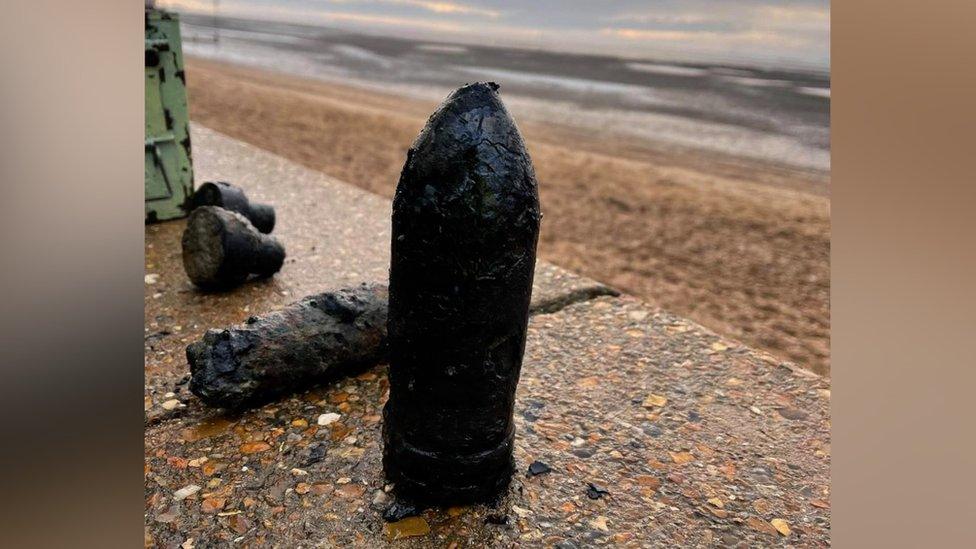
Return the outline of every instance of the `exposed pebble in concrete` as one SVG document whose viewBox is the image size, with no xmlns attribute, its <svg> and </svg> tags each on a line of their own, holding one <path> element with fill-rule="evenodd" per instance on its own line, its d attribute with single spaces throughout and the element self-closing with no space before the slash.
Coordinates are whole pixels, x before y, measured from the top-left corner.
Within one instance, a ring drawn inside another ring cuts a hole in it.
<svg viewBox="0 0 976 549">
<path fill-rule="evenodd" d="M 318 417 L 317 424 L 321 426 L 327 426 L 333 424 L 341 418 L 341 415 L 336 413 L 326 413 L 322 414 Z"/>
<path fill-rule="evenodd" d="M 173 493 L 173 498 L 178 501 L 182 500 L 194 494 L 199 491 L 202 487 L 195 485 L 188 485 Z"/>
</svg>

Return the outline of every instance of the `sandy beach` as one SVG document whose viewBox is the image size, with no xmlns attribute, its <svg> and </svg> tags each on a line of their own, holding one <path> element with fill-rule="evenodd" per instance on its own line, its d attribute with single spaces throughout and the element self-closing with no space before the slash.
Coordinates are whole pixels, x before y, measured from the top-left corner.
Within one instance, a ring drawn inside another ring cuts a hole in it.
<svg viewBox="0 0 976 549">
<path fill-rule="evenodd" d="M 643 298 L 649 303 L 690 318 L 718 332 L 821 373 L 829 374 L 830 203 L 828 171 L 711 151 L 694 150 L 575 124 L 555 124 L 533 116 L 519 117 L 519 109 L 514 109 L 539 177 L 544 216 L 539 256 Z M 188 56 L 186 74 L 192 120 L 385 197 L 391 197 L 408 148 L 437 102 L 430 100 Z"/>
</svg>

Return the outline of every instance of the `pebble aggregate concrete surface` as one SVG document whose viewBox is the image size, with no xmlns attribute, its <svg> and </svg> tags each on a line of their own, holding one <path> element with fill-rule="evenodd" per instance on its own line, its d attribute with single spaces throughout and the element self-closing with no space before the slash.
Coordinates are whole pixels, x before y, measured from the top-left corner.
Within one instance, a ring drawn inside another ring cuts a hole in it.
<svg viewBox="0 0 976 549">
<path fill-rule="evenodd" d="M 289 253 L 284 268 L 273 279 L 248 283 L 228 293 L 203 293 L 193 288 L 182 270 L 179 241 L 185 220 L 146 226 L 145 345 L 145 525 L 147 546 L 174 547 L 248 546 L 558 547 L 783 546 L 830 546 L 830 382 L 791 364 L 724 339 L 695 324 L 541 261 L 537 267 L 526 353 L 516 401 L 516 475 L 506 497 L 495 505 L 430 510 L 390 525 L 381 516 L 392 496 L 381 475 L 381 411 L 388 393 L 387 365 L 234 417 L 207 408 L 189 392 L 185 347 L 210 328 L 230 325 L 326 289 L 386 279 L 389 261 L 389 204 L 385 200 L 199 126 L 192 127 L 195 181 L 226 180 L 245 188 L 250 199 L 275 205 L 279 223 L 274 232 Z M 525 472 L 537 460 L 552 470 L 531 477 Z"/>
</svg>

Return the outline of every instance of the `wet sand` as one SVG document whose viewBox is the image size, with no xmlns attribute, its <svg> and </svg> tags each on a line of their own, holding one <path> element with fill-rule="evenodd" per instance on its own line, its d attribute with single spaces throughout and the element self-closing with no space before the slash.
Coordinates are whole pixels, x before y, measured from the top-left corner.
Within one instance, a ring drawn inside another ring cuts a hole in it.
<svg viewBox="0 0 976 549">
<path fill-rule="evenodd" d="M 829 170 L 830 138 L 830 75 L 795 69 L 778 69 L 708 63 L 675 63 L 665 59 L 637 58 L 505 47 L 499 45 L 448 43 L 364 33 L 334 28 L 243 19 L 183 17 L 184 50 L 188 55 L 357 87 L 422 101 L 438 101 L 466 82 L 492 80 L 504 84 L 507 108 L 521 121 L 557 122 L 583 130 L 595 130 L 620 138 L 647 141 L 824 171 Z"/>
<path fill-rule="evenodd" d="M 616 287 L 734 338 L 822 373 L 829 373 L 829 255 L 830 247 L 829 176 L 823 172 L 708 152 L 696 151 L 570 125 L 557 125 L 529 117 L 519 122 L 537 170 L 544 214 L 539 253 L 543 258 Z M 186 70 L 192 120 L 383 196 L 391 197 L 407 150 L 436 103 L 218 62 L 189 58 Z"/>
</svg>

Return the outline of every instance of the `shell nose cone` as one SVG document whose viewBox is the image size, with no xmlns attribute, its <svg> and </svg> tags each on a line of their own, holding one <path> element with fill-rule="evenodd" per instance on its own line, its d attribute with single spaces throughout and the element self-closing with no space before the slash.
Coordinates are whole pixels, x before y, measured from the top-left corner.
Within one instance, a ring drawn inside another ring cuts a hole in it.
<svg viewBox="0 0 976 549">
<path fill-rule="evenodd" d="M 497 91 L 499 87 L 495 82 L 476 82 L 457 89 L 446 99 L 432 115 L 409 151 L 403 175 L 443 175 L 448 172 L 478 170 L 479 163 L 497 170 L 514 170 L 517 164 L 526 163 L 525 169 L 531 170 L 523 140 L 514 121 L 505 107 Z"/>
<path fill-rule="evenodd" d="M 436 141 L 441 142 L 458 140 L 462 144 L 487 138 L 508 140 L 509 134 L 518 134 L 515 124 L 506 109 L 497 91 L 499 86 L 493 82 L 479 82 L 466 85 L 454 91 L 432 115 L 425 129 L 418 137 L 417 145 Z"/>
<path fill-rule="evenodd" d="M 448 99 L 448 102 L 469 99 L 483 101 L 490 98 L 497 100 L 498 96 L 497 91 L 500 86 L 494 82 L 475 82 L 461 87 L 455 90 Z"/>
</svg>

